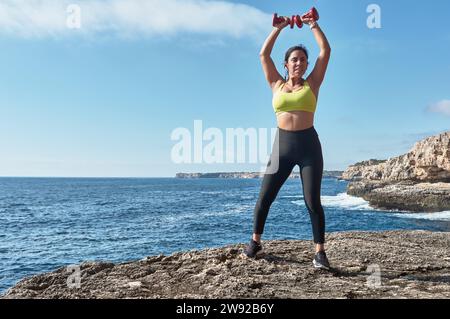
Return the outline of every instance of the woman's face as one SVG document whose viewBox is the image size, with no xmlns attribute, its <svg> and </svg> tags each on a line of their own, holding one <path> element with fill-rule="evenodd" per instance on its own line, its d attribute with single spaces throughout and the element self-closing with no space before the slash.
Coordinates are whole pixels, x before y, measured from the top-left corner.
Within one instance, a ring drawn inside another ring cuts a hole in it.
<svg viewBox="0 0 450 319">
<path fill-rule="evenodd" d="M 305 53 L 301 50 L 295 50 L 297 51 L 293 51 L 289 57 L 288 62 L 284 65 L 288 68 L 289 78 L 296 78 L 303 77 L 307 69 L 308 65 L 307 57 L 306 57 Z"/>
</svg>

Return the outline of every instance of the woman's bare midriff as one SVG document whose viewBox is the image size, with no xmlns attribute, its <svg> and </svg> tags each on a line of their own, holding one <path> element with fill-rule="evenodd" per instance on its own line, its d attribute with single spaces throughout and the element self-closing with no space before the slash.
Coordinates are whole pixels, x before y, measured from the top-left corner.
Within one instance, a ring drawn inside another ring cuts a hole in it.
<svg viewBox="0 0 450 319">
<path fill-rule="evenodd" d="M 310 128 L 314 125 L 314 113 L 302 111 L 294 111 L 290 112 L 282 112 L 277 114 L 277 121 L 278 127 L 285 130 L 294 131 L 302 130 Z"/>
</svg>

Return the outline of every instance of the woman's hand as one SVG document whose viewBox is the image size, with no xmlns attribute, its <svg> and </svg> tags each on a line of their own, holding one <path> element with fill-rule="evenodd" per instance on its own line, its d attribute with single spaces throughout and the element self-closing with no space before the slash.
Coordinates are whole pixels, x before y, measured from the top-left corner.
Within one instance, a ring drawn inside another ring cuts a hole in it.
<svg viewBox="0 0 450 319">
<path fill-rule="evenodd" d="M 281 22 L 277 24 L 274 25 L 274 27 L 280 30 L 284 29 L 288 24 L 289 26 L 289 18 L 284 16 L 283 17 L 279 17 L 283 19 L 283 22 Z"/>
<path fill-rule="evenodd" d="M 317 24 L 317 23 L 314 19 L 310 18 L 305 18 L 307 19 L 302 19 L 302 22 L 305 24 L 309 25 L 311 29 L 315 27 Z"/>
</svg>

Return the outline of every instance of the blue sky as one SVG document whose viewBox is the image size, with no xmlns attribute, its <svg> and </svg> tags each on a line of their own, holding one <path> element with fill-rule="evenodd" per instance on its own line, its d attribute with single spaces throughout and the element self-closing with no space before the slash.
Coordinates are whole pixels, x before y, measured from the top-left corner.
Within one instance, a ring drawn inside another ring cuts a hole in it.
<svg viewBox="0 0 450 319">
<path fill-rule="evenodd" d="M 321 89 L 315 124 L 321 140 L 326 170 L 343 169 L 356 162 L 372 158 L 385 159 L 406 153 L 420 139 L 450 130 L 450 2 L 443 0 L 423 4 L 409 1 L 328 1 L 149 1 L 129 0 L 101 1 L 1 0 L 0 9 L 0 176 L 171 177 L 180 172 L 242 171 L 260 169 L 251 164 L 175 164 L 170 155 L 176 141 L 171 140 L 171 133 L 181 126 L 193 132 L 194 120 L 201 120 L 204 128 L 273 128 L 277 126 L 271 103 L 271 91 L 264 78 L 258 55 L 264 41 L 270 32 L 272 14 L 289 15 L 305 12 L 315 5 L 321 16 L 319 22 L 332 47 L 332 55 L 325 81 Z M 284 53 L 290 46 L 303 42 L 310 50 L 310 64 L 314 63 L 319 50 L 309 29 L 286 29 L 280 35 L 272 53 L 273 60 L 281 73 Z M 81 9 L 81 29 L 71 29 L 66 26 L 68 4 L 78 4 Z M 381 29 L 367 28 L 368 4 L 376 3 L 381 8 Z"/>
</svg>

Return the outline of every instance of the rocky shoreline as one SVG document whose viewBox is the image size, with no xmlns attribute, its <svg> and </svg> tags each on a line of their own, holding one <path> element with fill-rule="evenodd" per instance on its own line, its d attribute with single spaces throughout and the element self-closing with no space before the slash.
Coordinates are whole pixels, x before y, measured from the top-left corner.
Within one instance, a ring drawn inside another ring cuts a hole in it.
<svg viewBox="0 0 450 319">
<path fill-rule="evenodd" d="M 347 194 L 360 197 L 368 201 L 371 206 L 378 208 L 417 212 L 433 212 L 450 211 L 450 131 L 428 138 L 415 144 L 411 151 L 404 155 L 386 160 L 371 160 L 357 163 L 349 167 L 342 175 L 342 179 L 349 181 L 347 189 Z"/>
<path fill-rule="evenodd" d="M 450 233 L 443 233 L 423 231 L 389 231 L 385 232 L 344 232 L 327 234 L 327 253 L 333 268 L 329 272 L 312 268 L 313 248 L 311 241 L 295 240 L 263 241 L 265 255 L 256 260 L 248 259 L 241 254 L 243 243 L 217 248 L 175 253 L 169 256 L 152 256 L 139 261 L 116 264 L 105 262 L 87 262 L 80 265 L 78 275 L 63 267 L 53 272 L 34 276 L 23 280 L 1 297 L 5 299 L 18 298 L 61 298 L 65 299 L 80 298 L 280 298 L 450 298 Z"/>
<path fill-rule="evenodd" d="M 264 174 L 259 172 L 217 172 L 215 173 L 177 173 L 176 178 L 192 179 L 201 178 L 236 178 L 247 179 L 260 178 L 264 177 Z M 341 178 L 343 171 L 323 171 L 323 178 Z M 289 177 L 290 178 L 300 179 L 300 174 L 293 171 Z"/>
<path fill-rule="evenodd" d="M 359 182 L 353 182 L 348 185 L 347 192 L 350 195 L 360 197 L 369 202 L 372 207 L 385 210 L 395 210 L 413 212 L 426 212 L 430 213 L 446 211 L 450 210 L 450 183 L 415 183 L 406 181 L 393 184 L 389 184 L 357 181 Z"/>
</svg>

